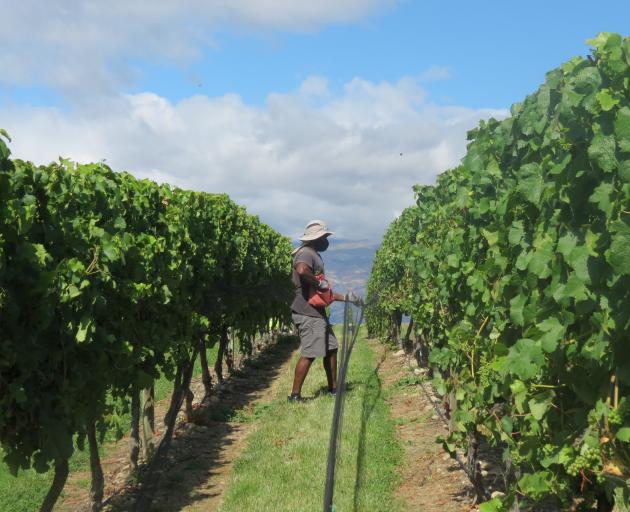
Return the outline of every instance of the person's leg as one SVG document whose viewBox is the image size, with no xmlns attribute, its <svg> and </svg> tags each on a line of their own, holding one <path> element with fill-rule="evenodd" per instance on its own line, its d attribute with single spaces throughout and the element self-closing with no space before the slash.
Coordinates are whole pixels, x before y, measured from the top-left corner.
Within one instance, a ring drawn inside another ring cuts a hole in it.
<svg viewBox="0 0 630 512">
<path fill-rule="evenodd" d="M 314 359 L 301 356 L 298 362 L 295 369 L 293 385 L 292 391 L 292 395 L 300 395 L 302 386 L 304 382 L 306 376 Z"/>
<path fill-rule="evenodd" d="M 323 364 L 327 379 L 329 392 L 333 392 L 336 391 L 337 369 L 337 349 L 333 349 L 328 351 L 327 355 L 323 359 Z"/>
</svg>

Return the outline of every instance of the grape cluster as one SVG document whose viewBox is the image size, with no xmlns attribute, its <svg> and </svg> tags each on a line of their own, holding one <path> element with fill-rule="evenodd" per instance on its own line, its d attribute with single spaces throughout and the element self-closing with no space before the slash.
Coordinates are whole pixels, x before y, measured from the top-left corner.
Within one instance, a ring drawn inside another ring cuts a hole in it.
<svg viewBox="0 0 630 512">
<path fill-rule="evenodd" d="M 598 449 L 590 447 L 586 447 L 567 467 L 567 473 L 571 476 L 578 476 L 582 470 L 599 471 L 601 470 L 601 456 Z"/>
<path fill-rule="evenodd" d="M 542 449 L 543 453 L 545 457 L 549 457 L 553 455 L 554 450 L 554 446 L 550 444 L 545 444 Z"/>
<path fill-rule="evenodd" d="M 614 426 L 616 427 L 621 426 L 623 420 L 620 411 L 616 408 L 610 410 L 608 414 L 608 421 L 609 425 Z"/>
</svg>

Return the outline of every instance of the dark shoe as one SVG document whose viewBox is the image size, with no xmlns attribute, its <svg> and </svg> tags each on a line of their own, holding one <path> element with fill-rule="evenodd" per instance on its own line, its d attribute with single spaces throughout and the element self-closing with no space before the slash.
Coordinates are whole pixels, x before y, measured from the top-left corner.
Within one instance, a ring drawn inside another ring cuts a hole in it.
<svg viewBox="0 0 630 512">
<path fill-rule="evenodd" d="M 287 397 L 287 401 L 290 402 L 303 402 L 306 400 L 300 395 L 298 395 L 292 394 Z"/>
</svg>

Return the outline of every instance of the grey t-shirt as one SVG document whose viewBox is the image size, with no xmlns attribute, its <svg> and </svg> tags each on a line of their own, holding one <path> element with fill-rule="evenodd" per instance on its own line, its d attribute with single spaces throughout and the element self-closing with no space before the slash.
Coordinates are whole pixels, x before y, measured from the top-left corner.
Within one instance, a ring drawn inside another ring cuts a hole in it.
<svg viewBox="0 0 630 512">
<path fill-rule="evenodd" d="M 302 246 L 293 257 L 293 265 L 292 278 L 295 291 L 295 296 L 291 306 L 293 312 L 312 317 L 326 318 L 325 308 L 316 308 L 310 305 L 308 301 L 310 286 L 302 282 L 295 268 L 297 264 L 301 262 L 306 264 L 310 268 L 314 275 L 324 274 L 324 265 L 321 256 L 311 246 Z"/>
</svg>

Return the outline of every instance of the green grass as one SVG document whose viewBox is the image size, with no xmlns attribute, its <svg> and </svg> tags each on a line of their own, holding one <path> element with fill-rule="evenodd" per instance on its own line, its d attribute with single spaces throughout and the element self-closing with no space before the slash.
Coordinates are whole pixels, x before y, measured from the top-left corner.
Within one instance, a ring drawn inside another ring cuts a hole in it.
<svg viewBox="0 0 630 512">
<path fill-rule="evenodd" d="M 53 477 L 52 471 L 40 474 L 32 470 L 21 470 L 16 478 L 11 474 L 8 467 L 1 461 L 2 452 L 0 449 L 0 512 L 31 512 L 38 509 L 47 492 Z M 70 472 L 89 471 L 89 452 L 76 449 L 70 461 Z M 157 401 L 167 398 L 172 391 L 172 383 L 163 377 L 155 382 L 155 395 Z M 121 418 L 121 426 L 126 433 L 130 431 L 130 415 L 127 414 Z M 209 364 L 216 360 L 218 346 L 216 345 L 207 351 Z M 106 432 L 105 443 L 115 441 L 115 432 Z M 198 358 L 194 370 L 195 377 L 201 374 L 201 368 Z M 107 454 L 107 444 L 101 446 L 101 455 Z M 89 481 L 85 486 L 89 487 Z"/>
<path fill-rule="evenodd" d="M 305 403 L 287 403 L 286 396 L 291 387 L 292 371 L 282 375 L 278 393 L 272 402 L 254 413 L 260 425 L 250 438 L 246 450 L 235 463 L 232 480 L 220 512 L 239 512 L 244 510 L 303 511 L 318 511 L 322 509 L 327 454 L 334 399 L 325 394 L 326 384 L 324 372 L 318 359 L 307 377 L 302 396 L 312 399 Z M 359 339 L 353 353 L 348 374 L 349 389 L 345 402 L 340 450 L 338 456 L 334 504 L 337 510 L 350 511 L 396 511 L 397 507 L 392 497 L 392 491 L 398 479 L 396 469 L 401 460 L 402 450 L 396 438 L 394 426 L 383 398 L 380 379 L 374 369 L 376 365 L 374 354 L 364 339 Z"/>
</svg>

